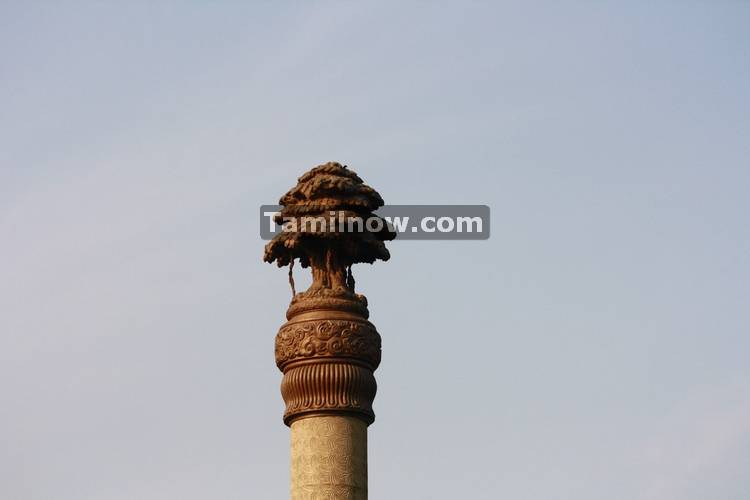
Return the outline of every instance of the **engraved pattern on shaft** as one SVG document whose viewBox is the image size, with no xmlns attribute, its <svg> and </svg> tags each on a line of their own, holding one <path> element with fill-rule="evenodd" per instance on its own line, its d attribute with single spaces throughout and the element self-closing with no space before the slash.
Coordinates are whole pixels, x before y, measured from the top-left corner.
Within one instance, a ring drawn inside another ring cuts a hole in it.
<svg viewBox="0 0 750 500">
<path fill-rule="evenodd" d="M 340 416 L 323 416 L 319 417 L 301 419 L 294 422 L 291 429 L 291 500 L 367 500 L 367 432 L 365 423 L 355 418 Z"/>
</svg>

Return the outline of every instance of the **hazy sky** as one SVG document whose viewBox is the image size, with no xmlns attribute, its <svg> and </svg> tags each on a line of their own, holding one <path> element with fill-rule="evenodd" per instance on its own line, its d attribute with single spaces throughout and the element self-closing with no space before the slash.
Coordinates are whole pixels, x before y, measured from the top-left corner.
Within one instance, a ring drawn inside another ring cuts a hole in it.
<svg viewBox="0 0 750 500">
<path fill-rule="evenodd" d="M 0 496 L 4 500 L 273 500 L 287 498 L 289 444 L 272 344 L 290 297 L 285 271 L 261 262 L 257 206 L 276 202 L 302 172 L 326 160 L 345 162 L 393 204 L 488 204 L 494 217 L 489 241 L 394 241 L 391 262 L 355 268 L 358 289 L 368 296 L 384 349 L 370 440 L 371 499 L 466 500 L 746 500 L 750 490 L 750 2 L 678 2 L 422 3 L 180 2 L 2 4 L 0 18 Z"/>
</svg>

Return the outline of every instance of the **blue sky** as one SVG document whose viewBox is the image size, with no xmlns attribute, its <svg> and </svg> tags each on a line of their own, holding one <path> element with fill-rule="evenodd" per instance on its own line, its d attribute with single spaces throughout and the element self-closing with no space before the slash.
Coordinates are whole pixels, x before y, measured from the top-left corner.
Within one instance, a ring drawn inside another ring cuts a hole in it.
<svg viewBox="0 0 750 500">
<path fill-rule="evenodd" d="M 285 272 L 261 262 L 257 206 L 276 202 L 303 171 L 328 160 L 345 162 L 393 204 L 489 204 L 493 213 L 492 237 L 482 242 L 394 241 L 391 262 L 355 268 L 358 287 L 370 299 L 372 318 L 385 342 L 374 425 L 370 429 L 370 489 L 372 498 L 741 500 L 750 492 L 750 311 L 750 232 L 746 218 L 750 208 L 750 5 L 742 2 L 392 3 L 241 4 L 236 2 L 18 4 L 0 6 L 0 280 L 0 468 L 2 497 L 23 500 L 285 498 L 288 486 L 288 430 L 281 422 L 280 374 L 273 363 L 273 340 L 290 296 Z"/>
</svg>

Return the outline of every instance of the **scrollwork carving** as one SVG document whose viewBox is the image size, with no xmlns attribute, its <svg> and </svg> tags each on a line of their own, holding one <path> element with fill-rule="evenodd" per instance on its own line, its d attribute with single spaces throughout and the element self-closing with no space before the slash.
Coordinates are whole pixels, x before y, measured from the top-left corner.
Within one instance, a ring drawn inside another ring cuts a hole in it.
<svg viewBox="0 0 750 500">
<path fill-rule="evenodd" d="M 353 358 L 365 363 L 373 370 L 379 365 L 381 357 L 381 339 L 374 326 L 366 321 L 324 319 L 326 320 L 311 320 L 283 325 L 277 335 L 275 345 L 275 354 L 277 366 L 283 371 L 288 364 L 294 361 L 305 359 L 333 357 L 344 357 Z"/>
</svg>

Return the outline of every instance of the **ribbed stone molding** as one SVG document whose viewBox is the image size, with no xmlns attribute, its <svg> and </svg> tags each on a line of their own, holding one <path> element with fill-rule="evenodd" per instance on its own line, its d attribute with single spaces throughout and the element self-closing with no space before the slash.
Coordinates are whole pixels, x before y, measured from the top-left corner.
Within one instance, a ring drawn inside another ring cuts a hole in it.
<svg viewBox="0 0 750 500">
<path fill-rule="evenodd" d="M 302 418 L 291 424 L 291 500 L 367 500 L 367 426 L 361 419 L 343 416 L 319 416 L 312 418 Z"/>
</svg>

